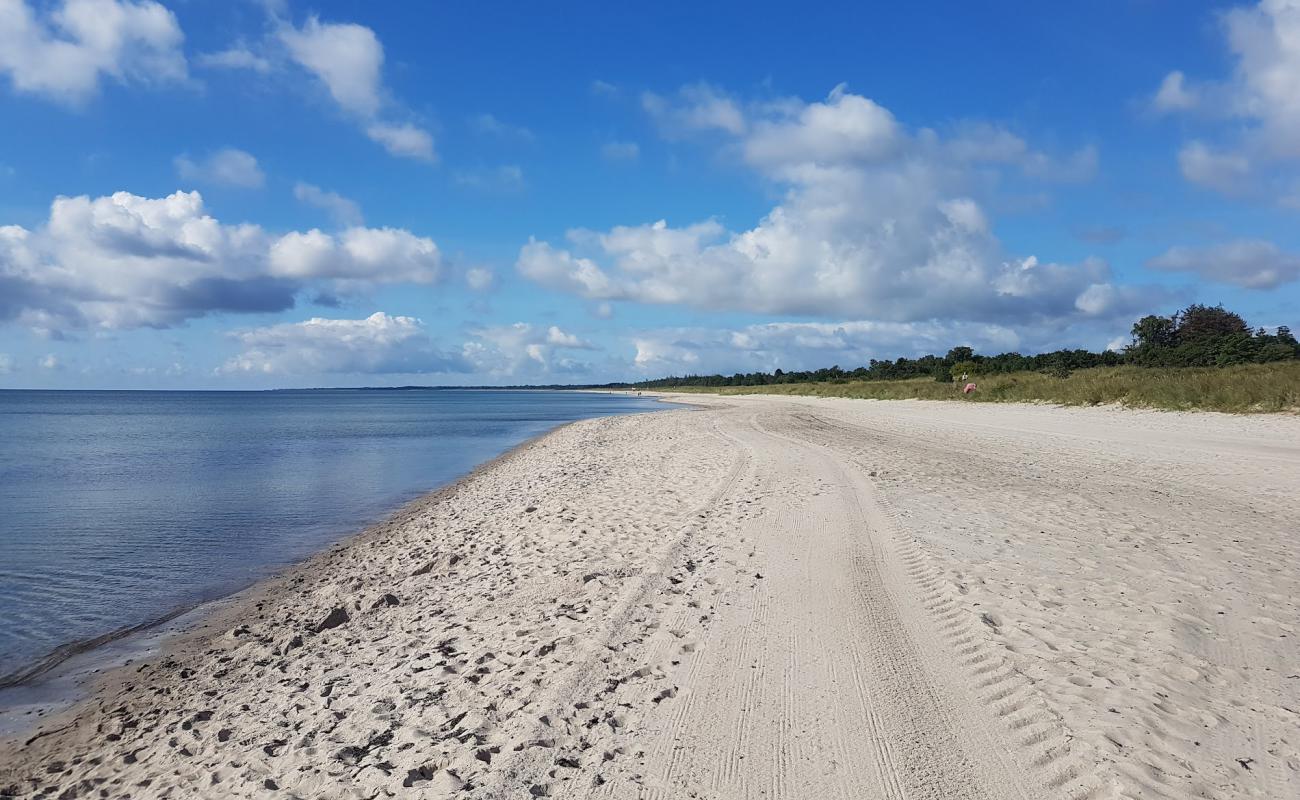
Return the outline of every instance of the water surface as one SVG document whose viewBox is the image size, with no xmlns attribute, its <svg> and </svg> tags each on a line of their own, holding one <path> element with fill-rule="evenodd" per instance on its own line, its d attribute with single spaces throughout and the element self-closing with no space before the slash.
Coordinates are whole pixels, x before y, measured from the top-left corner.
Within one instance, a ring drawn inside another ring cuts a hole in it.
<svg viewBox="0 0 1300 800">
<path fill-rule="evenodd" d="M 25 668 L 62 645 L 156 619 L 165 612 L 233 591 L 354 531 L 422 493 L 453 480 L 522 441 L 575 419 L 663 408 L 652 400 L 626 396 L 562 392 L 414 390 L 392 391 L 313 390 L 273 392 L 116 392 L 0 391 L 0 609 L 0 677 Z"/>
</svg>

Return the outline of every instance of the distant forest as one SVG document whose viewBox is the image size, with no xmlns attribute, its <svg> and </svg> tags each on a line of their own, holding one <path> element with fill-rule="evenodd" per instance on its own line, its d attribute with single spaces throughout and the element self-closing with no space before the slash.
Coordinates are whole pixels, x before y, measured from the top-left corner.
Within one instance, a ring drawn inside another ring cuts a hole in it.
<svg viewBox="0 0 1300 800">
<path fill-rule="evenodd" d="M 932 355 L 892 360 L 870 360 L 869 365 L 848 369 L 835 366 L 809 371 L 784 371 L 707 375 L 674 376 L 628 384 L 613 384 L 609 386 L 651 389 L 687 386 L 752 386 L 795 383 L 897 380 L 929 377 L 940 382 L 950 382 L 959 376 L 1034 371 L 1065 378 L 1074 370 L 1094 367 L 1132 365 L 1143 367 L 1214 367 L 1300 359 L 1300 344 L 1285 325 L 1269 335 L 1264 328 L 1252 329 L 1243 317 L 1220 306 L 1193 305 L 1170 316 L 1149 315 L 1137 321 L 1132 328 L 1133 342 L 1122 351 L 1063 350 L 1027 356 L 1014 352 L 988 356 L 975 353 L 969 346 L 952 347 L 944 356 Z"/>
</svg>

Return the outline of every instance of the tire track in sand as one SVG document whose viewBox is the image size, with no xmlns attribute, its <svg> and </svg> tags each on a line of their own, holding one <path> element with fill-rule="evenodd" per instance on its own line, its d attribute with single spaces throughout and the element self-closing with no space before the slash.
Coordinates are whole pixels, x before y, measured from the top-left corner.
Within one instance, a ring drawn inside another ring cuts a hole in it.
<svg viewBox="0 0 1300 800">
<path fill-rule="evenodd" d="M 1080 744 L 1061 718 L 1050 709 L 1028 679 L 987 638 L 988 621 L 977 616 L 961 603 L 952 584 L 943 579 L 942 569 L 894 522 L 896 512 L 869 482 L 866 456 L 853 447 L 854 432 L 846 426 L 805 411 L 789 417 L 790 435 L 840 453 L 859 484 L 864 512 L 877 532 L 882 573 L 903 579 L 897 588 L 900 603 L 924 610 L 924 624 L 914 626 L 921 639 L 930 639 L 931 668 L 946 687 L 956 715 L 966 717 L 966 726 L 994 735 L 981 737 L 1006 756 L 1004 770 L 1024 768 L 1044 796 L 1089 800 L 1111 795 L 1094 766 L 1099 761 L 1092 753 L 1080 752 Z M 980 707 L 962 709 L 962 697 L 978 699 Z M 981 743 L 978 738 L 966 740 L 974 747 Z"/>
<path fill-rule="evenodd" d="M 1045 796 L 1024 772 L 996 754 L 1005 742 L 987 737 L 982 717 L 958 706 L 964 687 L 950 686 L 932 662 L 942 655 L 917 643 L 917 622 L 929 618 L 892 584 L 887 521 L 869 506 L 870 489 L 862 484 L 856 466 L 830 450 L 791 435 L 788 413 L 719 411 L 722 432 L 752 457 L 762 517 L 741 521 L 729 537 L 738 561 L 752 554 L 753 574 L 738 572 L 729 589 L 718 597 L 716 618 L 697 657 L 671 677 L 693 701 L 683 707 L 654 709 L 641 728 L 650 754 L 645 773 L 659 776 L 654 795 L 612 791 L 609 796 L 755 798 L 870 797 L 951 800 Z M 665 763 L 654 763 L 658 753 L 672 753 Z"/>
</svg>

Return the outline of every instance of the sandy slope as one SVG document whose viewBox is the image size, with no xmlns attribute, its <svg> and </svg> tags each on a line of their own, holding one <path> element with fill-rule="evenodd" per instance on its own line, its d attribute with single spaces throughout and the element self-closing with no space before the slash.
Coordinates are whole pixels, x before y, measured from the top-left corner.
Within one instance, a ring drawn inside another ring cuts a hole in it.
<svg viewBox="0 0 1300 800">
<path fill-rule="evenodd" d="M 755 398 L 700 399 L 711 408 L 581 422 L 563 429 L 241 599 L 152 663 L 126 670 L 78 710 L 46 723 L 38 738 L 0 750 L 0 785 L 25 795 L 188 797 L 1038 798 L 1300 796 L 1300 646 L 1297 637 L 1300 420 L 1016 406 Z"/>
</svg>

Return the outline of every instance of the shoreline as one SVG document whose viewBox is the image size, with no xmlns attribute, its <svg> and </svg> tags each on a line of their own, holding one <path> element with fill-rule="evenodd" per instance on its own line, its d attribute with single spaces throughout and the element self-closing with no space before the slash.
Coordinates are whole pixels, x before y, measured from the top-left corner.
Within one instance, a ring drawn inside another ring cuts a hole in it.
<svg viewBox="0 0 1300 800">
<path fill-rule="evenodd" d="M 410 518 L 483 471 L 488 470 L 564 428 L 587 420 L 573 420 L 524 440 L 480 464 L 458 478 L 405 501 L 380 518 L 329 543 L 302 558 L 282 566 L 232 590 L 176 606 L 145 622 L 119 628 L 94 637 L 65 643 L 30 663 L 0 676 L 0 746 L 13 743 L 45 721 L 71 711 L 119 672 L 142 659 L 162 658 L 173 645 L 180 646 L 231 606 L 243 604 L 265 585 L 287 580 L 326 554 L 345 548 L 366 536 L 391 529 L 398 521 Z M 37 704 L 27 702 L 3 703 L 5 693 L 47 698 Z M 131 640 L 152 637 L 157 633 L 157 642 L 139 655 Z M 666 408 L 633 413 L 646 414 L 688 405 L 653 396 Z M 174 630 L 166 630 L 176 620 L 187 620 Z M 111 652 L 119 644 L 127 655 Z M 50 693 L 43 691 L 47 684 L 52 684 Z M 32 719 L 19 719 L 35 713 Z"/>
<path fill-rule="evenodd" d="M 576 421 L 526 442 L 365 530 L 238 594 L 150 657 L 102 678 L 93 695 L 22 740 L 0 744 L 0 796 L 79 794 L 259 798 L 277 796 L 464 798 L 708 797 L 747 800 L 776 785 L 788 796 L 1046 797 L 1201 796 L 1232 798 L 1288 796 L 1298 789 L 1294 710 L 1300 693 L 1286 670 L 1299 659 L 1300 577 L 1278 566 L 1296 561 L 1294 476 L 1300 473 L 1300 420 L 1134 413 L 1100 409 L 694 396 L 699 411 L 625 415 Z"/>
</svg>

